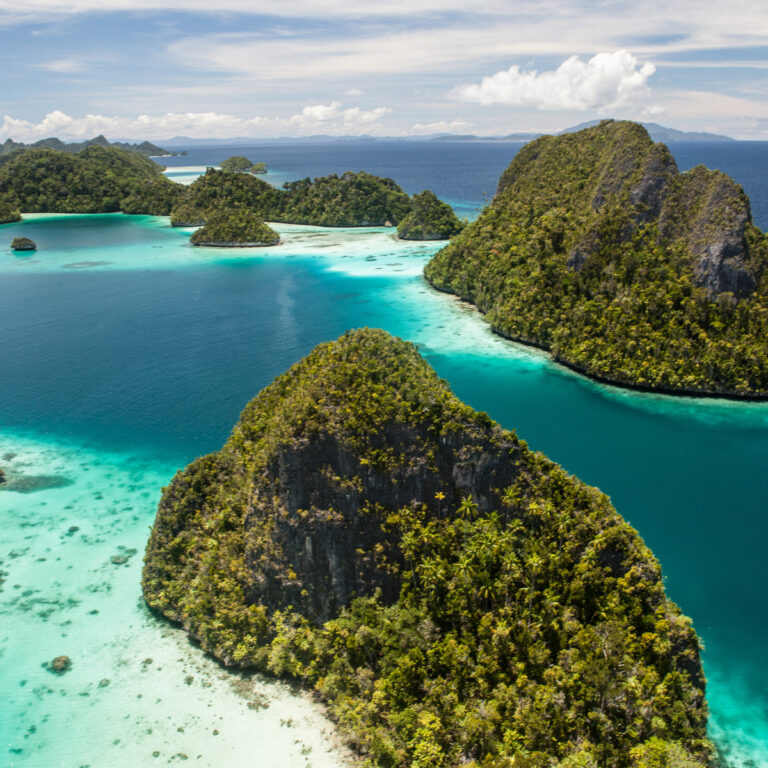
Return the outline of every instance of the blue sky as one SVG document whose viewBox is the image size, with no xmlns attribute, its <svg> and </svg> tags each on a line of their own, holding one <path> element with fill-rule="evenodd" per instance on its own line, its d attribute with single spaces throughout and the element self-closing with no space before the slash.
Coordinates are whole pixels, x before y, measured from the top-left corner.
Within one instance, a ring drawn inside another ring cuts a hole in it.
<svg viewBox="0 0 768 768">
<path fill-rule="evenodd" d="M 207 137 L 306 135 L 314 133 L 404 135 L 444 132 L 498 134 L 522 131 L 555 131 L 596 117 L 619 117 L 653 121 L 681 129 L 714 131 L 740 138 L 768 139 L 768 14 L 760 3 L 716 0 L 648 2 L 556 0 L 480 0 L 473 5 L 464 0 L 323 0 L 184 0 L 26 0 L 21 4 L 0 0 L 0 64 L 4 75 L 0 103 L 0 139 L 29 140 L 51 135 L 83 137 L 104 133 L 111 138 L 163 139 L 179 135 Z"/>
</svg>

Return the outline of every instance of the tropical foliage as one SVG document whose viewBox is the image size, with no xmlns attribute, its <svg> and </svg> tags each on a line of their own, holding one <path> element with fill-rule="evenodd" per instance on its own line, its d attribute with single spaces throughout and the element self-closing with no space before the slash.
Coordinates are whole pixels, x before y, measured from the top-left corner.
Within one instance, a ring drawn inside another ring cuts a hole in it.
<svg viewBox="0 0 768 768">
<path fill-rule="evenodd" d="M 209 216 L 205 225 L 194 232 L 189 240 L 194 245 L 276 245 L 279 241 L 279 235 L 252 212 L 245 209 L 234 209 L 226 211 L 217 211 Z"/>
<path fill-rule="evenodd" d="M 119 149 L 94 145 L 75 154 L 49 149 L 31 149 L 13 155 L 0 169 L 0 197 L 13 209 L 29 212 L 97 213 L 125 210 L 129 212 L 167 215 L 184 188 L 165 179 L 158 165 L 136 153 L 130 153 Z"/>
<path fill-rule="evenodd" d="M 398 226 L 398 237 L 405 240 L 431 240 L 448 239 L 462 231 L 463 225 L 449 205 L 439 200 L 433 192 L 426 190 L 412 196 L 411 210 Z"/>
<path fill-rule="evenodd" d="M 768 386 L 768 240 L 750 221 L 747 197 L 728 177 L 699 167 L 681 175 L 664 145 L 653 145 L 641 125 L 608 122 L 582 132 L 536 140 L 523 148 L 503 175 L 492 204 L 425 267 L 425 276 L 434 286 L 476 303 L 495 330 L 509 337 L 551 350 L 555 358 L 591 375 L 620 384 L 697 393 L 767 394 Z M 717 291 L 728 280 L 745 290 Z"/>
<path fill-rule="evenodd" d="M 238 155 L 228 158 L 220 163 L 220 169 L 224 171 L 231 172 L 266 173 L 267 169 L 266 163 L 262 162 L 254 162 L 244 156 Z"/>
<path fill-rule="evenodd" d="M 329 176 L 286 183 L 283 189 L 278 189 L 249 174 L 235 174 L 208 168 L 207 173 L 190 185 L 172 213 L 172 220 L 189 221 L 179 210 L 183 208 L 187 212 L 191 208 L 204 214 L 218 208 L 247 208 L 266 221 L 328 226 L 369 226 L 396 223 L 410 211 L 410 198 L 390 179 L 377 177 L 363 172 Z"/>
<path fill-rule="evenodd" d="M 10 223 L 12 222 L 19 221 L 21 218 L 18 208 L 13 206 L 9 200 L 0 198 L 0 224 Z"/>
<path fill-rule="evenodd" d="M 706 715 L 698 641 L 689 622 L 665 596 L 659 565 L 633 529 L 619 517 L 604 494 L 584 484 L 457 399 L 411 346 L 380 331 L 362 330 L 317 348 L 249 403 L 223 450 L 195 461 L 165 489 L 146 553 L 143 581 L 144 597 L 153 609 L 182 624 L 205 649 L 228 664 L 254 667 L 301 681 L 322 694 L 341 729 L 368 766 L 522 768 L 701 766 L 707 760 Z"/>
</svg>

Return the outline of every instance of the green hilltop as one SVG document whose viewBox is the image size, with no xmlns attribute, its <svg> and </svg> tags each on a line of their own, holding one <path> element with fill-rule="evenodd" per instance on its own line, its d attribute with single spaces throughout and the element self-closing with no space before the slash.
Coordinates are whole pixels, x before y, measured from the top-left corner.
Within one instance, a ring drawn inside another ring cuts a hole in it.
<svg viewBox="0 0 768 768">
<path fill-rule="evenodd" d="M 168 215 L 175 201 L 183 191 L 183 187 L 168 180 L 156 163 L 138 154 L 111 147 L 93 145 L 74 154 L 52 149 L 29 149 L 14 155 L 0 168 L 0 209 L 7 205 L 12 211 L 68 213 L 103 213 L 120 211 L 161 215 Z"/>
<path fill-rule="evenodd" d="M 317 348 L 256 396 L 246 407 L 224 447 L 181 470 L 164 491 L 147 548 L 142 582 L 145 599 L 153 610 L 182 625 L 205 650 L 230 666 L 253 667 L 302 682 L 322 695 L 341 730 L 368 766 L 427 768 L 458 766 L 493 768 L 693 768 L 707 764 L 709 749 L 699 643 L 690 623 L 665 595 L 660 567 L 638 535 L 615 511 L 606 496 L 571 476 L 485 415 L 460 402 L 411 345 L 376 330 L 358 330 Z"/>
<path fill-rule="evenodd" d="M 411 198 L 392 180 L 362 172 L 351 172 L 289 182 L 279 189 L 247 173 L 235 173 L 209 168 L 206 173 L 186 188 L 171 213 L 172 223 L 177 226 L 195 226 L 203 223 L 212 212 L 223 209 L 247 208 L 266 221 L 275 222 L 340 227 L 399 225 L 398 234 L 401 239 L 446 239 L 461 230 L 462 226 L 449 206 L 438 200 L 432 192 L 425 191 Z"/>
<path fill-rule="evenodd" d="M 500 179 L 497 194 L 481 215 L 426 265 L 425 276 L 432 285 L 475 303 L 495 330 L 507 337 L 548 349 L 557 360 L 587 374 L 620 385 L 682 393 L 745 396 L 768 396 L 768 240 L 752 223 L 749 202 L 741 187 L 726 175 L 700 166 L 681 174 L 666 146 L 652 142 L 643 126 L 628 122 L 605 121 L 597 126 L 566 135 L 541 137 L 522 148 Z"/>
<path fill-rule="evenodd" d="M 65 213 L 101 213 L 121 211 L 128 214 L 170 215 L 173 226 L 195 227 L 204 225 L 213 215 L 221 222 L 225 214 L 233 218 L 246 211 L 263 221 L 337 227 L 395 226 L 404 222 L 399 231 L 401 239 L 425 239 L 446 238 L 459 231 L 462 226 L 449 207 L 427 191 L 411 198 L 391 179 L 357 171 L 289 182 L 279 189 L 252 175 L 261 172 L 259 165 L 237 155 L 222 164 L 227 170 L 207 169 L 206 173 L 187 186 L 171 182 L 156 164 L 138 154 L 95 143 L 75 153 L 52 149 L 28 149 L 9 155 L 0 166 L 0 224 L 20 220 L 19 211 Z"/>
<path fill-rule="evenodd" d="M 220 169 L 224 171 L 242 173 L 242 172 L 263 174 L 267 172 L 267 166 L 263 161 L 255 162 L 242 155 L 236 155 L 228 158 L 220 163 Z"/>
<path fill-rule="evenodd" d="M 439 200 L 433 192 L 426 190 L 413 196 L 411 203 L 411 210 L 398 226 L 398 238 L 409 240 L 437 240 L 448 239 L 461 231 L 464 225 L 458 219 L 450 205 Z"/>
<path fill-rule="evenodd" d="M 202 245 L 227 247 L 266 246 L 279 244 L 280 236 L 251 211 L 244 209 L 234 209 L 230 210 L 219 210 L 209 216 L 204 226 L 194 232 L 189 241 L 194 245 Z"/>
<path fill-rule="evenodd" d="M 102 134 L 94 138 L 80 142 L 66 142 L 54 137 L 39 140 L 31 144 L 14 141 L 10 138 L 0 145 L 0 158 L 30 149 L 52 149 L 66 152 L 75 153 L 90 146 L 113 147 L 126 151 L 136 153 L 145 157 L 160 156 L 176 156 L 177 152 L 170 152 L 147 141 L 139 143 L 119 142 L 110 142 Z"/>
</svg>

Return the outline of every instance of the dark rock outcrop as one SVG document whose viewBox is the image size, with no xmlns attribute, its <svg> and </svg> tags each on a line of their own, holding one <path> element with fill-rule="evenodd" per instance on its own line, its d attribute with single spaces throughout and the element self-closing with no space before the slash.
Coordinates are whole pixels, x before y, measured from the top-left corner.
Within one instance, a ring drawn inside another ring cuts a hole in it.
<svg viewBox="0 0 768 768">
<path fill-rule="evenodd" d="M 436 516 L 471 495 L 482 512 L 499 506 L 501 492 L 514 480 L 518 442 L 487 418 L 458 403 L 410 345 L 390 343 L 383 332 L 366 331 L 348 334 L 326 353 L 322 346 L 250 403 L 223 451 L 199 460 L 176 478 L 164 496 L 149 546 L 144 578 L 145 590 L 152 604 L 156 592 L 150 585 L 169 535 L 173 536 L 187 511 L 206 505 L 206 496 L 222 492 L 237 504 L 244 528 L 243 557 L 249 576 L 244 588 L 246 601 L 276 610 L 290 605 L 317 623 L 331 618 L 355 596 L 369 595 L 380 589 L 387 600 L 395 600 L 400 589 L 398 536 L 381 530 L 388 513 L 422 503 Z M 390 378 L 407 378 L 411 399 L 390 403 L 394 394 L 386 380 Z M 259 465 L 241 476 L 243 445 L 260 453 Z M 359 369 L 343 358 L 361 354 L 368 346 L 377 351 L 379 360 L 366 359 Z M 269 415 L 262 409 L 276 396 L 284 402 Z M 272 424 L 257 432 L 254 426 L 266 418 Z M 320 369 L 307 381 L 307 369 L 316 365 Z M 282 411 L 298 401 L 297 413 Z M 290 380 L 294 391 L 279 394 Z M 367 378 L 371 366 L 377 371 L 372 381 Z M 307 406 L 313 415 L 300 413 Z"/>
<path fill-rule="evenodd" d="M 749 200 L 741 187 L 723 173 L 710 170 L 700 165 L 674 180 L 659 218 L 659 235 L 663 241 L 671 243 L 683 242 L 693 256 L 693 269 L 696 283 L 707 291 L 708 296 L 713 297 L 722 292 L 731 292 L 738 298 L 748 297 L 755 291 L 760 275 L 759 268 L 751 262 L 746 235 L 747 229 L 752 223 Z"/>
<path fill-rule="evenodd" d="M 60 655 L 62 656 L 55 657 L 50 663 L 49 667 L 50 671 L 56 674 L 61 675 L 70 670 L 72 666 L 71 658 L 65 655 Z"/>
<path fill-rule="evenodd" d="M 11 249 L 15 251 L 35 251 L 37 247 L 36 243 L 31 239 L 24 237 L 18 237 L 13 239 L 11 245 Z"/>
</svg>

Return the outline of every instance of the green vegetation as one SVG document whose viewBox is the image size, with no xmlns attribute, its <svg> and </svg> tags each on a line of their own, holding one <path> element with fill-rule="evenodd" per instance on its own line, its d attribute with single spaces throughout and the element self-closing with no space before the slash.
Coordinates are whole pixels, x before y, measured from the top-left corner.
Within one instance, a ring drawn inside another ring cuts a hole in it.
<svg viewBox="0 0 768 768">
<path fill-rule="evenodd" d="M 233 156 L 223 161 L 220 165 L 220 169 L 229 172 L 246 172 L 256 174 L 262 174 L 267 172 L 267 167 L 265 162 L 254 162 L 243 156 Z"/>
<path fill-rule="evenodd" d="M 0 147 L 0 158 L 29 149 L 52 149 L 66 152 L 75 153 L 90 146 L 112 147 L 139 154 L 145 157 L 156 156 L 175 156 L 176 152 L 169 152 L 147 141 L 142 142 L 138 144 L 122 142 L 109 142 L 102 134 L 94 138 L 81 142 L 66 143 L 57 138 L 48 138 L 40 140 L 28 145 L 21 142 L 16 142 L 9 138 Z"/>
<path fill-rule="evenodd" d="M 196 460 L 165 488 L 145 557 L 142 592 L 151 608 L 180 623 L 208 651 L 227 664 L 254 667 L 301 681 L 323 695 L 342 732 L 369 766 L 435 768 L 461 765 L 488 768 L 649 768 L 705 765 L 708 755 L 704 685 L 697 638 L 688 619 L 665 597 L 659 565 L 635 531 L 621 519 L 602 492 L 585 485 L 480 413 L 461 403 L 419 355 L 415 347 L 376 330 L 360 330 L 320 346 L 250 401 L 223 450 Z"/>
<path fill-rule="evenodd" d="M 197 227 L 205 224 L 207 216 L 205 211 L 189 203 L 182 203 L 175 206 L 171 212 L 170 217 L 172 226 L 177 227 Z"/>
<path fill-rule="evenodd" d="M 206 173 L 187 188 L 171 215 L 173 221 L 187 221 L 190 209 L 204 216 L 216 209 L 247 208 L 266 221 L 327 226 L 375 226 L 398 222 L 409 213 L 411 205 L 410 198 L 390 179 L 377 177 L 363 172 L 329 176 L 286 183 L 283 189 L 276 189 L 264 181 L 249 174 L 236 174 L 208 169 Z"/>
<path fill-rule="evenodd" d="M 135 153 L 129 153 L 119 149 L 92 146 L 74 154 L 48 149 L 30 149 L 14 155 L 0 168 L 0 198 L 6 201 L 12 208 L 27 212 L 96 213 L 121 211 L 162 215 L 167 215 L 183 190 L 182 186 L 170 182 L 155 163 Z"/>
<path fill-rule="evenodd" d="M 495 330 L 509 337 L 550 350 L 556 359 L 585 373 L 623 385 L 682 392 L 737 395 L 768 394 L 768 240 L 751 222 L 748 200 L 739 186 L 723 174 L 698 167 L 681 175 L 665 146 L 653 143 L 639 124 L 606 121 L 598 126 L 569 135 L 543 137 L 523 147 L 502 176 L 493 203 L 426 266 L 425 276 L 432 285 L 477 304 Z"/>
<path fill-rule="evenodd" d="M 109 147 L 94 145 L 76 153 L 47 149 L 29 149 L 11 154 L 0 168 L 0 222 L 19 220 L 18 210 L 33 212 L 96 213 L 120 211 L 131 214 L 170 215 L 173 226 L 201 226 L 214 214 L 246 210 L 263 221 L 332 226 L 376 226 L 395 224 L 411 214 L 407 230 L 416 240 L 436 226 L 443 231 L 454 228 L 455 217 L 449 208 L 430 193 L 422 193 L 414 198 L 414 213 L 410 197 L 390 179 L 359 172 L 291 182 L 278 189 L 255 177 L 250 173 L 233 173 L 248 158 L 234 157 L 224 163 L 230 170 L 208 169 L 205 174 L 187 187 L 169 181 L 155 163 L 140 156 Z"/>
<path fill-rule="evenodd" d="M 9 200 L 0 199 L 0 224 L 10 223 L 18 221 L 21 219 L 20 211 L 12 205 Z"/>
<path fill-rule="evenodd" d="M 279 235 L 252 212 L 244 209 L 234 209 L 225 211 L 217 211 L 209 216 L 205 225 L 192 234 L 190 241 L 193 245 L 241 246 L 261 246 L 276 245 L 279 241 Z"/>
<path fill-rule="evenodd" d="M 462 222 L 458 219 L 450 206 L 439 200 L 433 192 L 426 190 L 413 196 L 410 213 L 401 221 L 398 227 L 398 238 L 406 240 L 434 240 L 447 239 L 459 233 L 463 228 Z"/>
<path fill-rule="evenodd" d="M 397 224 L 410 212 L 410 198 L 392 179 L 379 177 L 363 172 L 347 172 L 339 176 L 334 174 L 312 180 L 308 178 L 284 184 L 284 206 L 279 221 L 290 223 L 348 227 L 359 226 L 381 226 L 388 223 Z"/>
<path fill-rule="evenodd" d="M 250 174 L 232 173 L 208 168 L 206 173 L 184 188 L 170 216 L 174 225 L 191 225 L 200 220 L 205 221 L 209 214 L 216 211 L 242 209 L 249 210 L 263 220 L 278 221 L 272 214 L 281 208 L 282 192 L 263 180 L 257 178 Z"/>
</svg>

